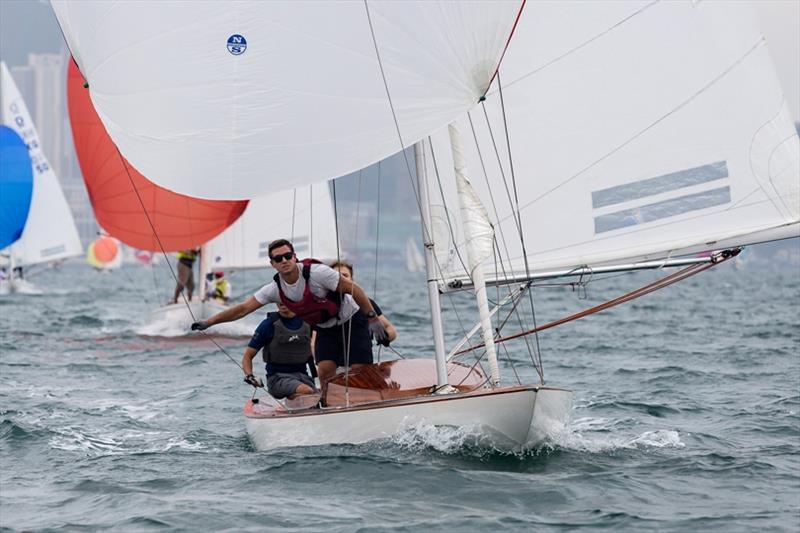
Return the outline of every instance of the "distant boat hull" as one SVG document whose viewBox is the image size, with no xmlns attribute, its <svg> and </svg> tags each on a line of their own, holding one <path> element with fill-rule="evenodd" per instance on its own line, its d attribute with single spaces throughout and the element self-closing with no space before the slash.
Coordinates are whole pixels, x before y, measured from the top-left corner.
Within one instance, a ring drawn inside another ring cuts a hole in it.
<svg viewBox="0 0 800 533">
<path fill-rule="evenodd" d="M 228 308 L 224 304 L 211 300 L 203 301 L 195 300 L 188 302 L 188 305 L 182 301 L 178 303 L 165 305 L 152 311 L 150 315 L 150 323 L 167 322 L 184 325 L 188 328 L 194 321 L 205 319 Z"/>
<path fill-rule="evenodd" d="M 0 281 L 0 295 L 16 294 L 35 295 L 42 295 L 43 291 L 30 282 L 24 279 L 8 279 Z"/>
<path fill-rule="evenodd" d="M 334 444 L 360 444 L 374 440 L 390 438 L 421 425 L 426 426 L 461 428 L 480 443 L 505 451 L 517 452 L 539 445 L 546 437 L 563 429 L 567 424 L 572 404 L 572 391 L 548 387 L 518 386 L 442 395 L 430 395 L 406 399 L 377 402 L 350 407 L 310 409 L 290 414 L 280 414 L 267 405 L 247 403 L 244 410 L 248 435 L 254 446 L 260 451 L 289 446 L 308 446 Z"/>
</svg>

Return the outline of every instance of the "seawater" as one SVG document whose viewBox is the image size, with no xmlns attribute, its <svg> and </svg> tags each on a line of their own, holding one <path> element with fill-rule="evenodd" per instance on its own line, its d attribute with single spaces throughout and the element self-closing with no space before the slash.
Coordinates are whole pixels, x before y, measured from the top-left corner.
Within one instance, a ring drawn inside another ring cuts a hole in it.
<svg viewBox="0 0 800 533">
<path fill-rule="evenodd" d="M 636 301 L 539 334 L 546 382 L 575 390 L 575 404 L 569 428 L 541 447 L 519 456 L 479 447 L 454 428 L 412 427 L 396 438 L 366 444 L 255 451 L 245 435 L 242 406 L 252 393 L 235 364 L 206 338 L 165 329 L 161 336 L 145 335 L 149 311 L 167 300 L 171 288 L 167 270 L 127 266 L 121 271 L 103 275 L 70 263 L 60 270 L 45 271 L 35 279 L 44 296 L 0 296 L 0 528 L 11 531 L 205 531 L 478 531 L 511 530 L 562 531 L 799 531 L 800 522 L 800 273 L 737 270 L 724 265 Z M 377 282 L 362 280 L 400 331 L 395 349 L 408 358 L 432 352 L 423 278 L 416 275 L 382 271 Z M 662 275 L 649 272 L 596 280 L 583 292 L 560 287 L 535 290 L 536 322 L 540 324 L 619 295 Z M 474 324 L 467 294 L 443 301 L 449 345 Z M 507 383 L 515 378 L 509 359 L 523 381 L 534 382 L 537 376 L 521 341 L 501 351 L 501 367 Z M 239 361 L 246 338 L 215 337 L 225 351 Z M 240 290 L 261 281 L 252 273 L 232 280 Z M 384 349 L 381 359 L 397 357 Z"/>
</svg>

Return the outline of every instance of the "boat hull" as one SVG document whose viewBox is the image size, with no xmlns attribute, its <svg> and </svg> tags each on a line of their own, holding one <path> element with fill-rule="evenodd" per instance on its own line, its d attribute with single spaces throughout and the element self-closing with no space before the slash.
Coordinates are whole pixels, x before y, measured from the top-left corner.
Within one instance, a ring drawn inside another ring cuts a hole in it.
<svg viewBox="0 0 800 533">
<path fill-rule="evenodd" d="M 420 425 L 428 426 L 462 428 L 481 443 L 505 451 L 517 452 L 537 445 L 548 436 L 564 428 L 567 424 L 572 403 L 572 393 L 568 390 L 545 387 L 508 387 L 445 395 L 436 395 L 336 409 L 318 409 L 289 414 L 279 414 L 269 408 L 248 402 L 245 407 L 247 432 L 256 450 L 266 450 L 289 446 L 308 446 L 334 444 L 357 444 L 393 437 Z"/>
<path fill-rule="evenodd" d="M 150 322 L 162 322 L 179 323 L 184 326 L 188 327 L 196 320 L 200 320 L 205 319 L 227 308 L 225 305 L 214 301 L 209 300 L 207 301 L 194 301 L 188 302 L 188 308 L 186 303 L 182 302 L 174 304 L 169 304 L 151 311 Z"/>
</svg>

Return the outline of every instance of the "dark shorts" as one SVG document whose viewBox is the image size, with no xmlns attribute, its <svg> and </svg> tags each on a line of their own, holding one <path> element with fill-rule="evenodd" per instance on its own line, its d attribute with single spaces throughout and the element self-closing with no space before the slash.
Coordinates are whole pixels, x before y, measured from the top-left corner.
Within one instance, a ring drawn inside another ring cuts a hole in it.
<svg viewBox="0 0 800 533">
<path fill-rule="evenodd" d="M 324 360 L 331 360 L 336 362 L 338 366 L 347 366 L 348 360 L 350 365 L 355 364 L 373 364 L 372 340 L 369 330 L 367 317 L 359 311 L 348 322 L 328 328 L 317 328 L 317 334 L 315 346 L 315 358 L 318 363 Z M 347 352 L 349 338 L 349 360 L 344 357 Z"/>
<path fill-rule="evenodd" d="M 316 390 L 315 382 L 309 375 L 303 372 L 295 372 L 293 373 L 277 373 L 267 376 L 267 388 L 270 395 L 277 399 L 281 399 L 295 394 L 297 387 L 302 384 L 305 384 Z"/>
</svg>

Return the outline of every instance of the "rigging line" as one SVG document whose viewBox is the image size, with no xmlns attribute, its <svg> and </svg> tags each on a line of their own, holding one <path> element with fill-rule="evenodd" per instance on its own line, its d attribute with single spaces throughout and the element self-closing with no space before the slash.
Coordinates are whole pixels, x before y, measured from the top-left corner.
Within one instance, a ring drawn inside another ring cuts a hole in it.
<svg viewBox="0 0 800 533">
<path fill-rule="evenodd" d="M 505 112 L 503 89 L 501 78 L 498 71 L 497 79 L 507 150 L 510 170 L 514 195 L 514 203 L 511 209 L 516 211 L 516 218 L 518 229 L 518 233 L 522 250 L 522 255 L 525 267 L 526 277 L 531 278 L 530 269 L 522 227 L 518 193 L 509 136 L 506 111 Z M 543 382 L 544 379 L 541 358 L 541 348 L 538 335 L 534 333 L 535 352 L 535 356 L 539 364 L 540 374 Z M 528 296 L 534 329 L 537 327 L 536 313 L 533 298 L 533 291 L 528 291 Z"/>
<path fill-rule="evenodd" d="M 352 326 L 352 315 L 347 322 L 347 333 L 345 333 L 345 323 L 331 325 L 331 327 L 339 326 L 342 337 L 342 345 L 344 349 L 345 383 L 345 391 L 346 405 L 349 405 L 349 385 L 350 363 L 350 355 L 352 335 L 351 336 Z M 337 262 L 341 262 L 341 253 L 339 239 L 338 203 L 336 193 L 336 180 L 332 180 L 331 185 L 334 208 L 334 220 L 336 247 L 336 258 Z M 337 320 L 341 318 L 342 309 L 344 308 L 345 298 L 346 294 L 340 292 L 339 295 L 340 302 Z M 319 384 L 322 386 L 321 379 Z M 310 273 L 309 275 L 309 284 L 310 282 Z M 352 299 L 352 292 L 350 294 Z"/>
<path fill-rule="evenodd" d="M 738 66 L 754 52 L 758 48 L 766 42 L 762 35 L 757 42 L 740 57 L 706 84 L 684 100 L 661 116 L 606 153 L 587 165 L 576 173 L 542 193 L 537 197 L 524 204 L 520 209 L 525 209 L 549 195 L 572 181 L 621 150 L 640 137 L 651 129 L 682 109 L 713 86 Z"/>
<path fill-rule="evenodd" d="M 661 0 L 654 0 L 601 32 L 565 52 L 530 72 L 510 82 L 506 87 L 510 87 L 518 82 L 531 76 L 545 69 L 588 45 L 622 25 L 645 11 L 659 2 Z"/>
<path fill-rule="evenodd" d="M 125 169 L 126 173 L 150 227 L 168 266 L 170 272 L 177 285 L 178 279 L 176 274 L 150 216 L 145 206 L 142 198 L 132 178 L 127 162 L 122 156 L 115 142 L 114 147 L 119 155 Z M 215 346 L 235 364 L 242 370 L 240 362 L 235 360 L 230 354 L 205 331 L 201 331 L 207 339 L 209 339 Z M 197 321 L 186 297 L 184 291 L 181 291 L 182 298 L 193 321 Z"/>
<path fill-rule="evenodd" d="M 621 296 L 598 305 L 537 327 L 538 331 L 542 331 L 613 307 L 645 295 L 709 269 L 739 254 L 740 249 L 726 250 L 716 255 L 716 262 L 695 264 Z M 531 334 L 534 330 L 528 330 L 506 337 L 495 340 L 495 343 L 501 343 Z M 482 348 L 481 344 L 474 348 L 466 349 L 456 353 L 458 355 L 473 349 Z"/>
<path fill-rule="evenodd" d="M 503 180 L 503 184 L 511 211 L 519 235 L 522 236 L 522 228 L 514 212 L 514 203 L 511 197 L 511 192 L 508 187 L 508 182 L 500 153 L 489 116 L 486 110 L 486 106 L 482 104 L 484 118 L 486 121 L 486 127 L 489 132 L 489 138 L 491 139 L 500 174 Z M 534 367 L 537 368 L 541 365 L 541 355 L 536 352 L 526 337 L 525 344 Z M 517 322 L 520 327 L 524 329 L 522 318 L 517 313 Z M 502 225 L 502 220 L 498 216 L 498 225 Z M 509 263 L 511 263 L 511 258 L 509 252 Z M 505 273 L 505 266 L 502 271 Z M 539 365 L 535 362 L 539 360 Z M 498 84 L 501 79 L 498 78 Z"/>
<path fill-rule="evenodd" d="M 410 164 L 400 129 L 395 109 L 389 88 L 375 33 L 367 0 L 364 0 L 365 10 L 377 59 L 393 120 L 400 144 L 400 146 L 407 172 L 418 207 L 420 215 L 424 241 L 428 243 L 433 243 L 432 235 L 431 231 L 428 227 L 423 214 L 423 208 L 421 204 L 420 195 L 413 178 L 416 174 L 412 173 Z M 432 255 L 440 273 L 442 272 L 438 259 L 435 253 Z"/>
<path fill-rule="evenodd" d="M 500 57 L 497 63 L 497 66 L 483 93 L 480 98 L 481 100 L 485 99 L 495 77 L 499 75 L 499 70 L 512 38 L 522 15 L 522 12 L 526 4 L 526 0 L 522 0 L 519 11 L 518 12 Z"/>
<path fill-rule="evenodd" d="M 291 237 L 291 242 L 294 242 L 295 230 L 296 208 L 297 188 L 294 188 L 293 191 L 292 209 L 291 228 L 290 239 Z"/>
<path fill-rule="evenodd" d="M 429 142 L 431 150 L 431 156 L 437 183 L 442 199 L 452 243 L 459 261 L 464 269 L 467 277 L 472 282 L 471 270 L 466 265 L 458 247 L 455 242 L 455 233 L 450 219 L 449 212 L 445 198 L 446 198 L 443 188 L 432 141 L 429 136 Z"/>
<path fill-rule="evenodd" d="M 412 173 L 405 146 L 400 129 L 388 84 L 382 60 L 381 59 L 367 0 L 364 0 L 364 5 L 372 39 L 383 82 L 401 149 L 409 179 L 412 185 L 412 190 L 414 191 L 420 214 L 423 215 L 423 209 L 421 204 L 420 195 L 414 183 L 413 177 L 416 173 Z M 425 221 L 425 217 L 421 215 L 421 224 L 426 242 L 433 243 L 432 235 Z M 458 314 L 455 313 L 463 332 L 466 332 Z M 435 252 L 432 256 L 439 267 Z M 441 274 L 441 267 L 439 271 Z"/>
<path fill-rule="evenodd" d="M 467 334 L 467 330 L 466 330 L 457 308 L 454 303 L 452 294 L 447 294 L 447 301 L 455 315 L 462 333 L 465 337 Z M 440 276 L 442 275 L 443 269 L 435 251 L 435 249 L 431 255 Z M 423 157 L 423 172 L 426 177 L 428 175 L 427 162 L 427 158 Z M 432 140 L 429 135 L 428 140 L 432 150 Z M 449 222 L 449 214 L 445 207 L 445 216 L 447 216 Z M 432 237 L 428 241 L 428 243 L 433 243 L 434 247 L 435 247 Z M 422 209 L 419 197 L 417 197 L 418 204 L 420 205 L 420 209 Z M 423 222 L 423 229 L 424 227 L 424 216 L 420 216 Z M 415 188 L 414 194 L 418 194 L 418 192 Z M 422 144 L 424 150 L 424 141 Z M 443 204 L 444 202 L 444 198 L 442 198 Z M 471 346 L 471 341 L 468 341 Z M 429 201 L 429 208 L 430 206 L 430 199 Z M 441 305 L 441 298 L 440 300 L 440 307 Z M 426 188 L 427 186 L 427 180 L 426 181 Z"/>
<path fill-rule="evenodd" d="M 495 219 L 499 221 L 499 214 L 492 189 L 492 188 L 489 182 L 488 173 L 486 169 L 485 163 L 477 136 L 473 121 L 471 116 L 471 112 L 468 112 L 467 114 L 480 163 L 493 209 L 495 215 Z M 502 227 L 502 225 L 498 223 L 495 227 L 499 230 L 500 234 L 509 264 L 511 263 L 510 254 Z M 502 253 L 499 249 L 499 244 L 498 246 L 498 251 L 502 262 Z M 486 114 L 485 106 L 483 106 L 484 112 Z"/>
<path fill-rule="evenodd" d="M 378 260 L 380 233 L 381 203 L 381 162 L 378 160 L 377 169 L 378 174 L 377 179 L 377 196 L 376 219 L 376 232 L 374 258 L 373 281 L 373 286 L 372 293 L 377 301 Z"/>
<path fill-rule="evenodd" d="M 421 217 L 421 225 L 423 230 L 423 234 L 425 241 L 432 242 L 431 234 L 423 216 L 423 208 L 421 204 L 420 197 L 413 178 L 416 174 L 412 172 L 405 145 L 400 129 L 399 124 L 387 80 L 380 54 L 368 5 L 368 0 L 364 0 L 364 5 L 372 39 L 378 63 L 392 116 L 399 141 L 408 176 L 411 184 Z"/>
</svg>

